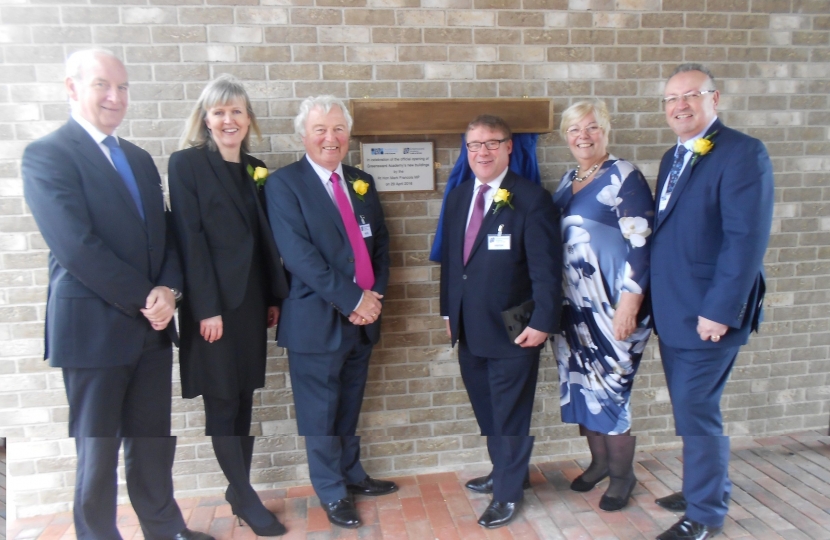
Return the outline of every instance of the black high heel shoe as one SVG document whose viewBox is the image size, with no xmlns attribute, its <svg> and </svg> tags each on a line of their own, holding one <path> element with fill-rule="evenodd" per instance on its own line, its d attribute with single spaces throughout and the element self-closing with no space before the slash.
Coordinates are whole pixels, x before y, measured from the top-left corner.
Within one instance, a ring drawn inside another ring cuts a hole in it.
<svg viewBox="0 0 830 540">
<path fill-rule="evenodd" d="M 630 482 L 629 489 L 624 497 L 619 497 L 609 496 L 605 494 L 601 497 L 599 504 L 599 508 L 607 512 L 619 511 L 625 507 L 628 503 L 632 493 L 638 482 L 636 477 L 632 475 Z"/>
<path fill-rule="evenodd" d="M 584 474 L 579 476 L 571 483 L 570 488 L 571 490 L 579 492 L 585 492 L 589 491 L 594 488 L 597 484 L 609 476 L 609 474 L 606 470 L 606 473 L 597 478 L 594 482 L 588 482 L 583 479 Z"/>
<path fill-rule="evenodd" d="M 255 525 L 246 514 L 246 510 L 240 507 L 236 498 L 235 492 L 229 484 L 225 494 L 225 499 L 230 504 L 233 514 L 237 517 L 239 526 L 242 526 L 243 520 L 257 536 L 266 537 L 282 536 L 287 533 L 286 527 L 279 521 L 275 515 L 266 509 L 266 511 L 272 516 L 273 520 L 270 524 L 263 526 Z"/>
</svg>

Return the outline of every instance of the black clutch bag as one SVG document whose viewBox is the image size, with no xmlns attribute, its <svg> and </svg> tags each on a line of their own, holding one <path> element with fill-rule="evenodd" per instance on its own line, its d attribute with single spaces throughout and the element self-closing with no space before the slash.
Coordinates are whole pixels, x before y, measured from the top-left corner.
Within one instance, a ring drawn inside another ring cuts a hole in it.
<svg viewBox="0 0 830 540">
<path fill-rule="evenodd" d="M 507 309 L 501 313 L 505 327 L 511 343 L 515 342 L 516 339 L 528 325 L 535 306 L 534 300 L 528 300 L 520 305 Z"/>
</svg>

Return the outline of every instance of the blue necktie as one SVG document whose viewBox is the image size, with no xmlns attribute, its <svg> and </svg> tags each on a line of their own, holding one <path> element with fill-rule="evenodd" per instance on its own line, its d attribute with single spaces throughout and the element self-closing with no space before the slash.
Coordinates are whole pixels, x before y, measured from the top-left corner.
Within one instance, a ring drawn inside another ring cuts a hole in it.
<svg viewBox="0 0 830 540">
<path fill-rule="evenodd" d="M 684 165 L 684 157 L 688 150 L 684 145 L 680 145 L 677 149 L 675 158 L 669 176 L 668 185 L 666 191 L 667 196 L 671 194 L 678 180 Z"/>
<path fill-rule="evenodd" d="M 143 205 L 134 174 L 124 153 L 113 136 L 107 136 L 102 143 L 110 149 L 110 156 L 114 165 L 135 203 L 142 220 L 145 220 Z"/>
</svg>

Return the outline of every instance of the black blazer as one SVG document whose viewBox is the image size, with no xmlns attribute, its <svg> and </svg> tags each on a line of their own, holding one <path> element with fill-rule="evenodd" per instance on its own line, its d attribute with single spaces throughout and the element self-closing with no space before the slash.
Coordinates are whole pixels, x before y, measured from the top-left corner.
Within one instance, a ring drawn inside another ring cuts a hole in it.
<svg viewBox="0 0 830 540">
<path fill-rule="evenodd" d="M 153 330 L 141 311 L 149 293 L 154 286 L 182 287 L 182 277 L 174 242 L 167 226 L 160 178 L 151 156 L 145 151 L 123 139 L 119 141 L 136 178 L 146 217 L 144 222 L 121 177 L 96 143 L 78 123 L 70 119 L 63 127 L 27 146 L 21 163 L 25 198 L 50 250 L 49 263 L 50 282 L 47 300 L 45 357 L 56 367 L 106 367 L 133 363 L 140 357 L 147 333 Z M 172 320 L 166 332 L 177 343 L 175 324 Z"/>
<path fill-rule="evenodd" d="M 257 197 L 259 219 L 251 224 L 246 207 L 220 153 L 204 147 L 194 147 L 175 152 L 169 158 L 169 186 L 174 227 L 180 248 L 185 277 L 184 295 L 197 322 L 220 314 L 224 310 L 233 310 L 241 304 L 247 287 L 254 246 L 253 227 L 259 228 L 272 296 L 268 305 L 280 305 L 280 299 L 287 296 L 288 288 L 279 253 L 273 239 L 266 215 L 263 209 L 255 182 L 251 179 L 250 188 Z M 242 164 L 265 168 L 264 162 L 243 153 Z"/>
<path fill-rule="evenodd" d="M 448 195 L 444 215 L 441 272 L 440 302 L 441 316 L 449 316 L 453 345 L 458 340 L 462 318 L 465 332 L 465 342 L 475 356 L 495 358 L 507 358 L 522 355 L 526 350 L 510 341 L 500 313 L 531 299 L 535 300 L 535 308 L 529 326 L 539 331 L 551 333 L 559 329 L 562 289 L 562 257 L 559 215 L 549 192 L 509 170 L 500 187 L 513 193 L 512 208 L 504 206 L 497 211 L 488 209 L 467 264 L 463 264 L 463 249 L 467 218 L 475 184 L 472 180 L 463 183 Z M 497 234 L 500 227 L 504 235 L 511 235 L 510 250 L 489 250 L 486 239 L 488 234 Z"/>
<path fill-rule="evenodd" d="M 274 236 L 282 254 L 286 268 L 290 275 L 290 294 L 284 302 L 278 332 L 278 343 L 290 350 L 305 353 L 323 353 L 337 350 L 342 340 L 342 324 L 352 324 L 346 319 L 361 299 L 362 290 L 354 281 L 355 271 L 354 254 L 338 209 L 305 156 L 298 161 L 278 170 L 269 177 L 265 190 L 268 211 Z M 373 178 L 362 171 L 344 164 L 343 171 L 347 181 L 359 178 L 370 184 L 369 189 L 361 201 L 352 189 L 348 190 L 358 223 L 365 222 L 371 226 L 372 235 L 364 238 L 372 262 L 375 278 L 374 291 L 385 295 L 389 279 L 389 236 Z M 380 316 L 375 323 L 362 327 L 373 344 L 380 339 Z"/>
</svg>

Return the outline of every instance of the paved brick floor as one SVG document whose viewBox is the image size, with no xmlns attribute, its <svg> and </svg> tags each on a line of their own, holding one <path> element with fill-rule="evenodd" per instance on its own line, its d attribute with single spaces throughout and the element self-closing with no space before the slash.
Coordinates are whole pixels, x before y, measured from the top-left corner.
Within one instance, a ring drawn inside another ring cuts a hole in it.
<svg viewBox="0 0 830 540">
<path fill-rule="evenodd" d="M 520 518 L 506 528 L 488 531 L 476 525 L 477 517 L 488 504 L 488 497 L 465 491 L 464 482 L 481 471 L 470 470 L 396 478 L 401 487 L 397 493 L 377 498 L 358 498 L 357 505 L 365 525 L 357 530 L 331 528 L 310 486 L 260 492 L 261 499 L 290 529 L 285 539 L 327 540 L 332 539 L 444 540 L 515 539 L 614 539 L 629 540 L 653 538 L 680 517 L 654 505 L 654 499 L 679 489 L 682 466 L 679 451 L 658 451 L 636 455 L 636 472 L 639 482 L 630 505 L 621 512 L 607 513 L 597 508 L 607 480 L 585 495 L 568 490 L 570 481 L 579 475 L 587 460 L 553 462 L 533 465 L 531 476 L 532 490 L 526 491 L 525 504 Z M 747 539 L 830 539 L 830 439 L 825 433 L 809 432 L 780 437 L 761 438 L 734 445 L 729 473 L 734 485 L 733 498 L 723 537 Z M 180 505 L 190 528 L 209 532 L 219 540 L 256 538 L 249 528 L 238 526 L 223 498 L 179 499 Z M 9 539 L 75 539 L 70 513 L 19 520 L 10 526 Z M 141 533 L 130 505 L 119 508 L 119 527 L 125 540 L 141 538 Z"/>
</svg>

